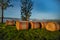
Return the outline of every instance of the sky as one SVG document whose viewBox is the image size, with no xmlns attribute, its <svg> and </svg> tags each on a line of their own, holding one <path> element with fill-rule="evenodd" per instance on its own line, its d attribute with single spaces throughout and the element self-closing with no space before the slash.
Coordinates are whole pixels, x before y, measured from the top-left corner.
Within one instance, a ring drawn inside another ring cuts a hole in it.
<svg viewBox="0 0 60 40">
<path fill-rule="evenodd" d="M 59 11 L 60 7 L 58 6 L 60 6 L 57 1 L 58 0 L 32 0 L 33 2 L 33 8 L 31 12 L 32 12 L 31 17 L 29 18 L 34 19 L 60 19 L 60 9 Z M 20 13 L 21 15 L 20 8 L 20 0 L 14 0 L 16 1 L 12 1 L 12 3 L 14 6 L 15 7 L 10 7 L 5 10 L 4 13 L 4 17 L 10 17 L 13 18 L 11 17 L 16 18 L 21 18 L 21 17 Z"/>
</svg>

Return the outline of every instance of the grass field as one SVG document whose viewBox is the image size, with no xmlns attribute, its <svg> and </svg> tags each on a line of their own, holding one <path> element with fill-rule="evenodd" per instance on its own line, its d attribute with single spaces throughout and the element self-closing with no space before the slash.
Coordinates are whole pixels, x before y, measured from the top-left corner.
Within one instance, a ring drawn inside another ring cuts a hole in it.
<svg viewBox="0 0 60 40">
<path fill-rule="evenodd" d="M 19 32 L 16 28 L 16 26 L 5 26 L 5 24 L 1 24 L 0 22 L 0 40 L 59 40 L 60 38 L 60 31 L 51 32 L 44 29 L 35 29 L 23 30 L 19 30 Z"/>
</svg>

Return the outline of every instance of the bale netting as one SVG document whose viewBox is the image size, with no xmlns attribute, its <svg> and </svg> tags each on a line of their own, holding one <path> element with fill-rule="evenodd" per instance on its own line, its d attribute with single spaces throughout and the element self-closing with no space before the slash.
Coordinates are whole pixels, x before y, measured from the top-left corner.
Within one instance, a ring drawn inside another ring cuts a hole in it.
<svg viewBox="0 0 60 40">
<path fill-rule="evenodd" d="M 9 25 L 13 26 L 15 24 L 14 20 L 6 20 L 6 26 Z"/>
<path fill-rule="evenodd" d="M 17 30 L 22 30 L 26 29 L 27 30 L 29 26 L 28 23 L 28 21 L 16 21 L 16 26 Z"/>
<path fill-rule="evenodd" d="M 46 30 L 52 31 L 56 31 L 60 30 L 59 24 L 56 22 L 48 22 L 46 26 Z"/>
<path fill-rule="evenodd" d="M 41 23 L 39 22 L 35 22 L 31 21 L 30 23 L 31 25 L 31 29 L 34 29 L 41 28 Z"/>
</svg>

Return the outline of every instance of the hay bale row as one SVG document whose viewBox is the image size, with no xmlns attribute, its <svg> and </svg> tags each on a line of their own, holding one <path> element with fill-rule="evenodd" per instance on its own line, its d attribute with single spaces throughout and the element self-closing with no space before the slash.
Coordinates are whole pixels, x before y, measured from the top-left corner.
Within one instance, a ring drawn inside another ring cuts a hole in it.
<svg viewBox="0 0 60 40">
<path fill-rule="evenodd" d="M 30 28 L 32 29 L 36 29 L 41 27 L 40 23 L 38 22 L 34 22 L 22 21 L 16 21 L 16 26 L 17 30 L 21 30 L 26 29 L 26 30 Z"/>
<path fill-rule="evenodd" d="M 16 25 L 17 23 L 16 27 L 17 28 L 18 27 L 23 30 L 22 28 L 27 29 L 29 29 L 29 22 L 31 26 L 30 25 L 31 29 L 33 29 L 44 28 L 49 31 L 55 31 L 60 30 L 60 27 L 58 23 L 56 22 L 32 22 L 34 21 L 28 22 L 29 21 L 25 22 L 25 25 L 23 20 L 23 24 L 21 21 L 22 24 L 18 24 L 21 26 L 17 26 L 18 25 L 16 20 Z M 17 30 L 19 30 L 18 28 Z M 26 23 L 27 23 L 27 24 L 26 25 Z M 23 26 L 24 25 L 26 26 Z"/>
<path fill-rule="evenodd" d="M 33 29 L 44 28 L 49 31 L 55 31 L 60 30 L 60 24 L 59 24 L 56 22 L 37 22 L 29 21 L 31 22 L 25 21 L 16 21 L 16 26 L 17 30 L 24 30 L 25 29 L 26 30 L 30 28 Z M 14 21 L 6 21 L 6 25 L 14 25 Z"/>
</svg>

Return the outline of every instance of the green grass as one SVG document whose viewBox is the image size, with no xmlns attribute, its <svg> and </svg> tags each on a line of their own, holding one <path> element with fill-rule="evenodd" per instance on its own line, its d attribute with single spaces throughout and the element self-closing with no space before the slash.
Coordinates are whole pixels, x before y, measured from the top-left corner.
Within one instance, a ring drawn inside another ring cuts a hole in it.
<svg viewBox="0 0 60 40">
<path fill-rule="evenodd" d="M 0 31 L 0 40 L 59 40 L 60 38 L 60 32 L 59 31 L 51 32 L 44 29 L 36 29 L 32 30 L 34 29 L 24 30 L 19 30 L 19 32 L 16 28 L 16 26 L 5 26 L 5 24 L 1 24 L 0 22 L 0 28 L 1 26 Z"/>
</svg>

